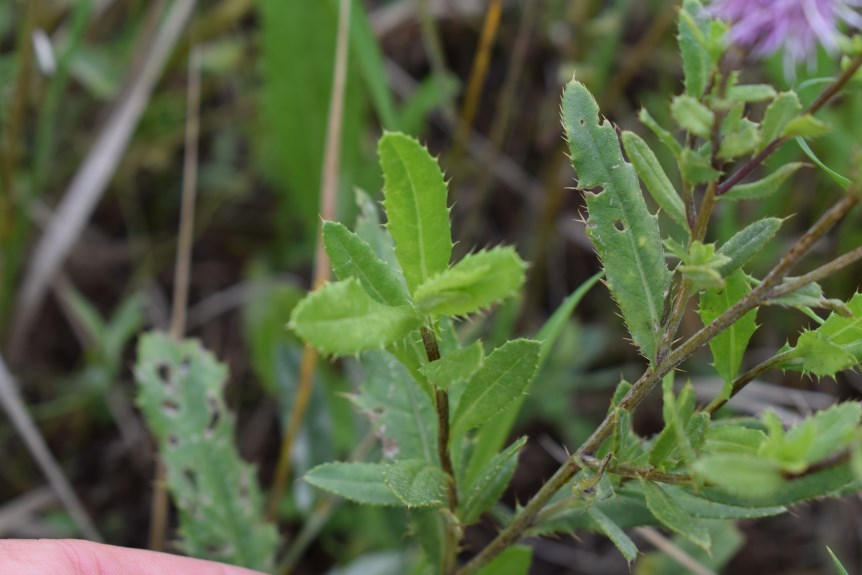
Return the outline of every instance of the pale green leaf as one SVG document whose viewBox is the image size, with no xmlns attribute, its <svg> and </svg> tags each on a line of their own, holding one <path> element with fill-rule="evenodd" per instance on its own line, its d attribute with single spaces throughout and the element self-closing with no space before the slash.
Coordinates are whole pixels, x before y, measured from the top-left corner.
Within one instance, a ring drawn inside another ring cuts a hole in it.
<svg viewBox="0 0 862 575">
<path fill-rule="evenodd" d="M 763 431 L 737 425 L 714 425 L 708 432 L 704 449 L 706 453 L 717 454 L 722 453 L 756 455 L 761 445 L 766 439 L 766 435 Z"/>
<path fill-rule="evenodd" d="M 806 165 L 802 163 L 791 163 L 783 166 L 768 176 L 760 180 L 746 184 L 737 185 L 718 197 L 721 199 L 734 201 L 738 200 L 761 199 L 768 197 L 776 192 L 786 180 L 801 168 Z"/>
<path fill-rule="evenodd" d="M 756 322 L 757 309 L 753 309 L 744 315 L 725 330 L 710 340 L 709 344 L 713 359 L 713 365 L 726 384 L 723 394 L 729 393 L 729 385 L 737 375 L 750 339 L 757 327 Z M 707 325 L 731 307 L 751 291 L 742 271 L 738 270 L 726 278 L 726 286 L 722 289 L 708 290 L 701 294 L 699 312 L 704 325 Z"/>
<path fill-rule="evenodd" d="M 708 157 L 701 153 L 686 147 L 681 153 L 679 159 L 679 163 L 680 171 L 684 181 L 694 184 L 707 183 L 718 179 L 721 173 L 712 166 Z"/>
<path fill-rule="evenodd" d="M 749 85 L 736 85 L 729 88 L 727 94 L 728 99 L 740 102 L 758 102 L 773 99 L 776 95 L 776 91 L 772 86 L 765 84 L 753 84 Z"/>
<path fill-rule="evenodd" d="M 360 359 L 365 375 L 359 394 L 349 396 L 354 404 L 368 415 L 380 440 L 384 457 L 404 459 L 420 458 L 433 463 L 437 462 L 436 412 L 430 396 L 417 384 L 405 367 L 388 352 L 374 350 L 362 354 Z"/>
<path fill-rule="evenodd" d="M 378 149 L 385 180 L 384 195 L 389 230 L 394 240 L 396 253 L 408 287 L 411 293 L 421 284 L 433 276 L 448 269 L 452 248 L 446 183 L 436 160 L 414 139 L 399 133 L 387 133 L 379 140 Z"/>
<path fill-rule="evenodd" d="M 792 120 L 798 116 L 802 109 L 801 104 L 795 92 L 781 92 L 768 106 L 761 124 L 761 144 L 759 149 L 762 149 L 781 136 L 788 125 Z"/>
<path fill-rule="evenodd" d="M 373 300 L 354 277 L 345 281 L 327 284 L 305 297 L 294 309 L 288 326 L 307 342 L 323 353 L 335 355 L 349 355 L 370 349 L 381 348 L 406 337 L 409 333 L 420 326 L 421 320 L 410 306 L 391 307 Z"/>
<path fill-rule="evenodd" d="M 417 306 L 426 312 L 458 316 L 466 315 L 479 311 L 516 294 L 524 282 L 526 265 L 512 247 L 499 247 L 489 250 L 484 250 L 467 255 L 452 267 L 429 278 L 415 289 L 414 296 Z"/>
<path fill-rule="evenodd" d="M 760 141 L 760 136 L 757 124 L 744 118 L 739 120 L 737 128 L 733 131 L 728 133 L 722 137 L 718 155 L 721 160 L 730 160 L 741 156 L 748 155 L 756 149 Z"/>
<path fill-rule="evenodd" d="M 566 88 L 563 101 L 564 122 L 573 163 L 578 175 L 580 187 L 587 189 L 602 186 L 601 193 L 586 193 L 586 201 L 589 212 L 587 232 L 594 243 L 605 268 L 607 283 L 620 308 L 633 340 L 647 358 L 654 361 L 661 334 L 661 322 L 665 297 L 672 277 L 664 262 L 657 218 L 648 211 L 633 167 L 623 160 L 618 140 L 611 124 L 606 121 L 599 123 L 598 104 L 583 84 L 572 80 Z"/>
<path fill-rule="evenodd" d="M 323 241 L 334 272 L 341 281 L 352 277 L 358 279 L 367 292 L 377 301 L 392 306 L 408 305 L 408 297 L 405 289 L 399 278 L 391 268 L 375 254 L 371 246 L 356 234 L 338 222 L 324 221 L 323 226 Z"/>
<path fill-rule="evenodd" d="M 437 466 L 422 459 L 410 459 L 397 462 L 384 468 L 383 477 L 386 487 L 406 506 L 411 508 L 420 507 L 431 507 L 435 508 L 443 506 L 446 495 L 447 475 Z"/>
<path fill-rule="evenodd" d="M 672 133 L 661 126 L 657 122 L 650 114 L 646 108 L 642 108 L 639 113 L 639 120 L 652 131 L 661 142 L 673 153 L 674 157 L 678 158 L 682 150 L 682 146 Z"/>
<path fill-rule="evenodd" d="M 849 575 L 846 569 L 831 549 L 831 548 L 827 547 L 827 551 L 829 555 L 838 574 L 839 575 Z"/>
<path fill-rule="evenodd" d="M 478 477 L 464 491 L 466 495 L 461 503 L 458 515 L 463 524 L 469 525 L 477 521 L 482 513 L 486 512 L 497 503 L 505 490 L 516 468 L 519 453 L 527 441 L 527 437 L 521 437 L 493 458 L 482 470 Z"/>
<path fill-rule="evenodd" d="M 852 183 L 850 179 L 840 174 L 829 167 L 817 157 L 803 138 L 797 137 L 795 140 L 804 153 L 819 167 L 829 175 L 842 189 L 847 190 Z"/>
<path fill-rule="evenodd" d="M 638 550 L 634 543 L 619 526 L 596 506 L 591 506 L 587 511 L 590 517 L 597 525 L 603 534 L 609 538 L 629 563 L 633 562 L 637 558 Z"/>
<path fill-rule="evenodd" d="M 782 136 L 787 138 L 794 137 L 815 137 L 823 135 L 830 131 L 830 126 L 826 123 L 815 118 L 809 114 L 805 114 L 797 117 L 790 121 L 784 129 Z"/>
<path fill-rule="evenodd" d="M 691 133 L 705 138 L 709 138 L 714 123 L 715 117 L 714 113 L 695 98 L 688 95 L 675 96 L 671 104 L 671 115 L 678 124 L 687 131 Z"/>
<path fill-rule="evenodd" d="M 154 332 L 143 336 L 139 342 L 135 375 L 138 385 L 137 403 L 158 442 L 160 456 L 166 467 L 166 484 L 179 510 L 180 547 L 190 555 L 266 571 L 272 567 L 278 540 L 274 526 L 264 520 L 262 495 L 257 482 L 255 470 L 240 458 L 235 445 L 235 420 L 225 404 L 223 392 L 228 370 L 194 340 L 179 341 L 167 334 Z"/>
<path fill-rule="evenodd" d="M 317 466 L 308 472 L 303 479 L 310 484 L 318 488 L 355 502 L 369 505 L 388 506 L 401 506 L 405 505 L 384 484 L 384 471 L 388 465 L 376 463 L 358 463 L 334 462 Z"/>
<path fill-rule="evenodd" d="M 399 277 L 399 281 L 403 281 L 400 271 L 400 267 L 394 252 L 394 244 L 390 234 L 382 224 L 378 204 L 365 192 L 357 187 L 355 193 L 357 206 L 359 210 L 355 225 L 355 233 L 367 243 L 378 257 L 390 267 Z"/>
<path fill-rule="evenodd" d="M 803 332 L 798 339 L 795 347 L 796 353 L 793 358 L 797 361 L 801 360 L 801 370 L 806 373 L 811 373 L 818 377 L 835 376 L 838 372 L 855 366 L 859 361 L 857 357 L 843 346 L 817 330 Z"/>
<path fill-rule="evenodd" d="M 457 382 L 469 380 L 481 366 L 484 360 L 484 352 L 481 341 L 476 341 L 470 346 L 456 350 L 444 355 L 438 360 L 424 364 L 420 369 L 433 386 L 444 389 Z"/>
<path fill-rule="evenodd" d="M 702 457 L 694 464 L 692 471 L 703 480 L 715 485 L 730 494 L 746 497 L 760 497 L 767 498 L 772 496 L 781 490 L 785 484 L 777 464 L 757 456 L 728 453 L 707 455 Z"/>
<path fill-rule="evenodd" d="M 739 269 L 764 247 L 767 242 L 775 236 L 783 221 L 778 218 L 764 218 L 747 226 L 735 234 L 719 248 L 717 253 L 728 257 L 729 261 L 720 267 L 719 271 L 723 276 L 727 276 Z"/>
<path fill-rule="evenodd" d="M 664 212 L 684 229 L 689 229 L 685 209 L 685 205 L 655 155 L 643 139 L 632 132 L 626 131 L 622 133 L 621 139 L 627 155 L 629 159 L 655 201 Z"/>
<path fill-rule="evenodd" d="M 648 509 L 665 527 L 687 539 L 700 547 L 708 550 L 711 542 L 709 532 L 705 525 L 691 515 L 664 492 L 657 484 L 641 479 L 640 482 Z"/>
<path fill-rule="evenodd" d="M 503 551 L 477 572 L 477 575 L 528 575 L 532 558 L 532 548 L 522 545 L 516 545 L 507 548 Z"/>
<path fill-rule="evenodd" d="M 523 394 L 536 372 L 541 344 L 537 341 L 518 339 L 506 343 L 487 356 L 483 365 L 467 384 L 456 410 L 452 425 L 452 434 L 458 434 L 483 424 Z"/>
<path fill-rule="evenodd" d="M 705 35 L 695 18 L 702 9 L 700 3 L 692 0 L 686 0 L 678 17 L 679 44 L 683 62 L 685 91 L 690 97 L 699 98 L 703 95 L 712 72 L 711 60 Z"/>
<path fill-rule="evenodd" d="M 782 506 L 753 507 L 732 505 L 711 501 L 698 496 L 680 487 L 672 485 L 661 485 L 662 490 L 688 513 L 693 516 L 704 519 L 720 519 L 724 520 L 758 518 L 778 515 L 787 511 L 786 507 Z"/>
</svg>

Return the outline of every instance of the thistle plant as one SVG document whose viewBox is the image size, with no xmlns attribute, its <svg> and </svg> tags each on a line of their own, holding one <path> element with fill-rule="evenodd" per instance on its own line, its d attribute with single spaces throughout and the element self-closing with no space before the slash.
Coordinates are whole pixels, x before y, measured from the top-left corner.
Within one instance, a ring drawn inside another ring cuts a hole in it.
<svg viewBox="0 0 862 575">
<path fill-rule="evenodd" d="M 819 282 L 862 258 L 861 246 L 801 276 L 789 275 L 802 259 L 860 200 L 859 182 L 840 178 L 840 196 L 768 271 L 754 267 L 752 258 L 773 240 L 789 213 L 748 222 L 724 243 L 711 239 L 710 218 L 719 202 L 757 201 L 783 193 L 783 184 L 807 165 L 792 162 L 763 174 L 763 162 L 781 145 L 829 134 L 830 127 L 814 115 L 853 80 L 862 63 L 861 42 L 824 35 L 839 19 L 857 24 L 851 1 L 774 2 L 784 32 L 764 31 L 762 2 L 754 1 L 746 14 L 735 1 L 718 0 L 708 12 L 695 0 L 685 0 L 678 21 L 685 89 L 669 102 L 670 126 L 663 126 L 644 108 L 639 119 L 674 163 L 666 167 L 641 134 L 614 129 L 585 85 L 574 79 L 564 88 L 561 112 L 573 166 L 587 205 L 586 230 L 604 270 L 569 296 L 534 337 L 508 341 L 494 348 L 459 327 L 465 318 L 480 322 L 485 311 L 520 292 L 527 266 L 511 245 L 481 249 L 453 262 L 447 183 L 438 163 L 417 140 L 399 133 L 385 133 L 378 147 L 384 181 L 385 225 L 366 195 L 359 193 L 363 212 L 353 231 L 338 222 L 323 222 L 323 241 L 337 279 L 308 294 L 293 310 L 288 327 L 326 357 L 353 357 L 362 367 L 363 381 L 350 400 L 368 418 L 381 446 L 373 460 L 330 462 L 313 468 L 303 479 L 311 485 L 359 504 L 404 508 L 422 553 L 417 572 L 452 574 L 528 573 L 531 549 L 517 544 L 522 537 L 591 531 L 606 535 L 630 563 L 639 552 L 626 528 L 657 525 L 709 551 L 715 522 L 777 515 L 798 502 L 862 490 L 862 405 L 848 401 L 821 411 L 789 428 L 769 410 L 758 418 L 726 418 L 722 407 L 751 381 L 771 370 L 795 370 L 816 378 L 833 377 L 862 363 L 862 293 L 844 299 L 825 294 Z M 461 561 L 466 529 L 497 509 L 528 438 L 508 442 L 518 410 L 574 307 L 601 276 L 618 308 L 632 343 L 643 357 L 645 369 L 635 382 L 620 381 L 603 421 L 522 507 L 493 514 L 500 531 L 490 544 Z M 848 51 L 843 70 L 812 103 L 804 107 L 797 93 L 762 84 L 743 84 L 726 53 L 731 42 L 764 54 L 782 45 L 793 62 L 808 57 L 815 38 Z M 159 373 L 158 340 L 146 340 L 138 373 L 143 387 L 141 403 L 167 450 L 178 436 L 172 434 L 175 389 Z M 745 353 L 763 306 L 781 306 L 811 320 L 810 329 L 787 335 L 788 343 L 752 369 L 743 370 Z M 723 389 L 708 405 L 699 404 L 681 369 L 688 362 L 706 363 L 697 352 L 707 349 Z M 259 497 L 244 472 L 215 477 L 232 489 L 245 489 L 244 520 L 260 531 L 264 553 L 271 554 L 271 529 L 259 520 Z M 168 476 L 188 526 L 202 512 L 196 491 L 183 482 L 183 458 L 167 457 Z M 661 391 L 664 428 L 651 438 L 633 432 L 632 414 L 655 388 Z M 194 348 L 176 348 L 170 369 L 185 377 L 184 356 L 209 364 Z M 188 404 L 198 412 L 204 438 L 212 425 L 221 442 L 230 431 L 206 419 L 205 407 Z M 694 307 L 702 326 L 690 333 L 681 331 L 682 315 Z"/>
</svg>

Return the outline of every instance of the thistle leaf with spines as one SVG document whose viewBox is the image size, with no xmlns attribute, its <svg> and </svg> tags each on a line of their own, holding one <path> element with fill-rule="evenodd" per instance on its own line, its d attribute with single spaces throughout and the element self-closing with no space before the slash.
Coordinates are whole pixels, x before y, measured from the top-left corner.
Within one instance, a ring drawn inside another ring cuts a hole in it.
<svg viewBox="0 0 862 575">
<path fill-rule="evenodd" d="M 385 467 L 383 471 L 383 478 L 386 486 L 407 508 L 438 508 L 443 506 L 446 495 L 446 486 L 448 479 L 446 475 L 439 466 L 420 459 L 409 459 L 398 461 Z"/>
<path fill-rule="evenodd" d="M 622 133 L 621 139 L 627 155 L 647 189 L 655 201 L 664 212 L 684 229 L 688 231 L 688 225 L 684 203 L 671 182 L 655 155 L 643 139 L 632 132 L 626 131 Z"/>
<path fill-rule="evenodd" d="M 167 486 L 179 510 L 181 548 L 191 556 L 211 559 L 264 571 L 271 569 L 278 541 L 277 531 L 263 518 L 263 501 L 253 468 L 241 460 L 235 446 L 235 422 L 224 401 L 223 392 L 228 370 L 194 340 L 179 341 L 167 334 L 152 332 L 140 338 L 135 374 L 138 385 L 137 403 L 159 444 L 159 452 L 165 464 Z"/>
<path fill-rule="evenodd" d="M 451 233 L 447 203 L 447 186 L 438 163 L 418 141 L 404 134 L 388 132 L 379 140 L 378 149 L 385 182 L 384 191 L 384 204 L 388 221 L 387 226 L 395 243 L 395 252 L 402 269 L 408 289 L 412 294 L 423 282 L 447 269 L 452 251 Z"/>
<path fill-rule="evenodd" d="M 862 361 L 862 293 L 856 293 L 846 305 L 852 315 L 848 317 L 841 313 L 833 312 L 822 325 L 815 329 L 803 332 L 797 340 L 792 360 L 781 367 L 788 369 L 800 370 L 820 377 L 829 376 L 834 377 L 837 372 L 854 367 Z"/>
<path fill-rule="evenodd" d="M 664 526 L 702 548 L 708 551 L 711 543 L 709 532 L 706 527 L 701 521 L 690 514 L 670 497 L 661 487 L 654 483 L 640 478 L 640 482 L 648 509 L 659 521 Z"/>
<path fill-rule="evenodd" d="M 635 544 L 622 529 L 622 528 L 596 506 L 592 506 L 588 508 L 587 512 L 590 517 L 596 524 L 602 533 L 611 540 L 630 565 L 637 558 L 638 550 Z"/>
<path fill-rule="evenodd" d="M 421 320 L 411 306 L 388 306 L 373 299 L 356 278 L 351 277 L 344 281 L 327 284 L 307 296 L 294 308 L 288 326 L 307 342 L 323 353 L 334 355 L 353 355 L 365 350 L 382 348 L 404 338 L 412 331 L 421 325 Z"/>
<path fill-rule="evenodd" d="M 693 97 L 688 95 L 675 96 L 671 104 L 671 115 L 678 124 L 688 132 L 705 138 L 709 138 L 715 118 L 714 112 Z"/>
<path fill-rule="evenodd" d="M 757 328 L 756 321 L 757 308 L 755 308 L 744 315 L 725 330 L 710 340 L 709 344 L 713 359 L 713 365 L 726 384 L 722 396 L 730 393 L 730 385 L 736 376 L 742 363 L 744 353 L 753 334 Z M 750 292 L 750 288 L 744 274 L 740 269 L 725 278 L 725 288 L 707 290 L 701 294 L 699 312 L 704 325 L 709 324 Z"/>
<path fill-rule="evenodd" d="M 380 506 L 404 506 L 403 502 L 384 484 L 384 472 L 388 465 L 379 463 L 339 462 L 321 464 L 310 471 L 302 478 L 308 483 L 318 488 L 358 503 Z"/>
<path fill-rule="evenodd" d="M 781 137 L 790 122 L 796 118 L 802 110 L 802 106 L 795 92 L 789 91 L 779 93 L 767 108 L 761 126 L 761 138 L 758 150 L 762 150 L 773 141 Z"/>
<path fill-rule="evenodd" d="M 424 364 L 420 369 L 431 384 L 438 388 L 444 389 L 455 383 L 468 380 L 475 374 L 484 362 L 484 351 L 481 341 L 477 341 L 469 346 L 456 350 L 444 355 L 438 360 Z"/>
<path fill-rule="evenodd" d="M 414 297 L 417 307 L 426 312 L 454 316 L 465 316 L 491 306 L 518 293 L 524 282 L 526 266 L 513 247 L 497 247 L 490 250 L 482 250 L 468 255 L 451 267 L 429 278 L 414 290 Z"/>
<path fill-rule="evenodd" d="M 508 341 L 488 355 L 483 365 L 468 382 L 460 399 L 452 421 L 451 434 L 456 435 L 465 432 L 486 422 L 523 394 L 535 375 L 541 346 L 540 342 L 523 339 Z"/>
<path fill-rule="evenodd" d="M 409 301 L 406 291 L 400 279 L 390 267 L 375 254 L 371 246 L 356 234 L 350 231 L 340 223 L 325 220 L 322 227 L 323 242 L 334 272 L 341 281 L 352 277 L 358 279 L 369 295 L 379 302 L 392 306 L 408 305 Z"/>
<path fill-rule="evenodd" d="M 579 187 L 586 189 L 601 186 L 602 192 L 585 194 L 589 214 L 587 229 L 606 270 L 606 281 L 619 306 L 632 338 L 645 357 L 654 362 L 661 335 L 661 322 L 665 297 L 671 281 L 671 275 L 664 261 L 657 217 L 648 211 L 633 166 L 623 160 L 619 142 L 609 121 L 599 122 L 599 106 L 584 85 L 573 80 L 566 87 L 563 100 L 563 120 L 569 144 L 572 161 L 579 178 Z"/>
<path fill-rule="evenodd" d="M 735 234 L 718 249 L 717 253 L 726 257 L 730 260 L 719 268 L 719 272 L 726 277 L 739 269 L 764 247 L 766 243 L 774 237 L 783 222 L 780 218 L 765 218 L 750 224 Z"/>
<path fill-rule="evenodd" d="M 482 513 L 486 512 L 496 504 L 508 485 L 517 465 L 518 455 L 527 442 L 527 437 L 521 437 L 495 456 L 483 469 L 479 475 L 465 490 L 466 495 L 460 504 L 458 515 L 462 522 L 468 525 L 478 520 Z"/>
</svg>

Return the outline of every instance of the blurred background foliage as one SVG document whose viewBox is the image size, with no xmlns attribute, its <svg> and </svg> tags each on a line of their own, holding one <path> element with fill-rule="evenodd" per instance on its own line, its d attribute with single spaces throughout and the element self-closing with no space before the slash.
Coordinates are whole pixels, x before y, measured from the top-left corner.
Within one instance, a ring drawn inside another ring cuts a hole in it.
<svg viewBox="0 0 862 575">
<path fill-rule="evenodd" d="M 238 413 L 238 440 L 242 456 L 257 464 L 263 487 L 269 486 L 282 428 L 296 387 L 301 345 L 284 327 L 291 308 L 308 288 L 318 224 L 318 204 L 336 37 L 337 3 L 333 0 L 200 0 L 168 57 L 94 212 L 74 241 L 22 341 L 13 342 L 28 264 L 45 229 L 65 223 L 51 218 L 102 132 L 111 129 L 112 113 L 135 95 L 133 84 L 154 53 L 152 42 L 179 0 L 5 0 L 0 9 L 0 343 L 41 430 L 110 543 L 144 546 L 153 458 L 152 444 L 132 403 L 131 349 L 138 332 L 168 324 L 182 177 L 189 49 L 198 51 L 202 76 L 198 199 L 188 329 L 231 368 L 228 401 Z M 449 176 L 456 250 L 503 242 L 515 245 L 532 267 L 524 297 L 491 313 L 487 322 L 460 325 L 462 331 L 484 330 L 490 344 L 534 332 L 566 296 L 600 268 L 580 222 L 584 206 L 565 152 L 558 112 L 562 85 L 574 74 L 589 87 L 612 122 L 652 139 L 635 119 L 643 105 L 661 122 L 668 119 L 669 96 L 682 88 L 673 0 L 503 0 L 485 74 L 479 73 L 475 118 L 467 124 L 461 115 L 487 14 L 496 0 L 354 0 L 339 171 L 338 217 L 351 224 L 358 215 L 355 188 L 381 198 L 375 144 L 383 130 L 401 130 L 419 137 L 438 155 Z M 585 437 L 603 413 L 616 382 L 639 375 L 642 365 L 603 286 L 588 293 L 526 403 L 515 432 L 532 437 L 505 501 L 524 501 L 556 467 L 555 458 Z M 705 567 L 730 573 L 827 573 L 829 543 L 852 573 L 860 564 L 859 500 L 855 499 L 804 506 L 791 515 L 733 527 L 716 526 L 713 557 L 696 557 Z M 403 573 L 409 558 L 402 553 L 404 518 L 400 512 L 344 504 L 330 509 L 310 487 L 296 480 L 281 510 L 288 541 L 308 537 L 295 559 L 297 573 Z M 297 477 L 317 463 L 347 457 L 369 427 L 346 399 L 362 376 L 350 361 L 321 367 L 304 430 L 293 456 Z M 0 536 L 72 536 L 75 529 L 43 486 L 45 481 L 7 420 L 0 419 L 3 460 L 0 477 Z M 759 256 L 768 261 L 837 196 L 837 186 L 815 169 L 802 171 L 782 193 L 765 202 L 720 203 L 713 239 L 725 239 L 743 224 L 768 214 L 791 215 L 780 240 Z M 738 411 L 753 414 L 776 402 L 786 417 L 862 393 L 862 377 L 855 373 L 819 384 L 790 373 L 773 375 L 735 405 Z M 534 573 L 627 573 L 624 561 L 606 540 L 586 534 L 581 540 L 536 541 Z M 862 123 L 862 98 L 845 96 L 821 115 L 837 129 L 812 147 L 840 173 L 851 173 L 855 134 Z M 745 65 L 743 79 L 788 87 L 837 73 L 836 59 L 822 52 L 815 63 L 786 79 L 781 57 Z M 747 364 L 754 365 L 806 322 L 805 318 L 766 308 L 758 320 L 776 328 L 757 332 Z M 813 257 L 822 260 L 862 243 L 859 214 L 854 213 Z M 638 574 L 690 572 L 659 551 L 643 556 L 633 568 Z M 858 272 L 850 269 L 825 283 L 829 297 L 848 298 L 858 287 Z M 658 397 L 638 412 L 638 430 L 649 435 L 662 426 Z M 805 158 L 792 142 L 771 158 L 773 166 Z M 688 373 L 704 398 L 718 389 L 699 375 L 696 362 Z M 472 529 L 467 540 L 477 547 L 495 534 L 491 524 Z M 818 94 L 813 86 L 799 93 L 805 103 Z M 691 313 L 682 329 L 693 329 L 699 320 Z M 318 520 L 310 535 L 302 528 Z"/>
</svg>

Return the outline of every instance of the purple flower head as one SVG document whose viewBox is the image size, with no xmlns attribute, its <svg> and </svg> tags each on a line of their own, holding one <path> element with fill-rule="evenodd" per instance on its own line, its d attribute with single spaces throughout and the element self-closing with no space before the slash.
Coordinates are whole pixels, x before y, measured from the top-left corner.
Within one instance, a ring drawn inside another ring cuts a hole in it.
<svg viewBox="0 0 862 575">
<path fill-rule="evenodd" d="M 812 57 L 818 41 L 829 50 L 836 50 L 837 44 L 838 26 L 843 22 L 862 29 L 862 18 L 855 8 L 862 6 L 862 0 L 713 0 L 709 10 L 711 14 L 730 23 L 729 41 L 737 45 L 751 49 L 753 54 L 760 56 L 769 55 L 783 48 L 786 68 L 791 71 L 796 64 Z"/>
</svg>

